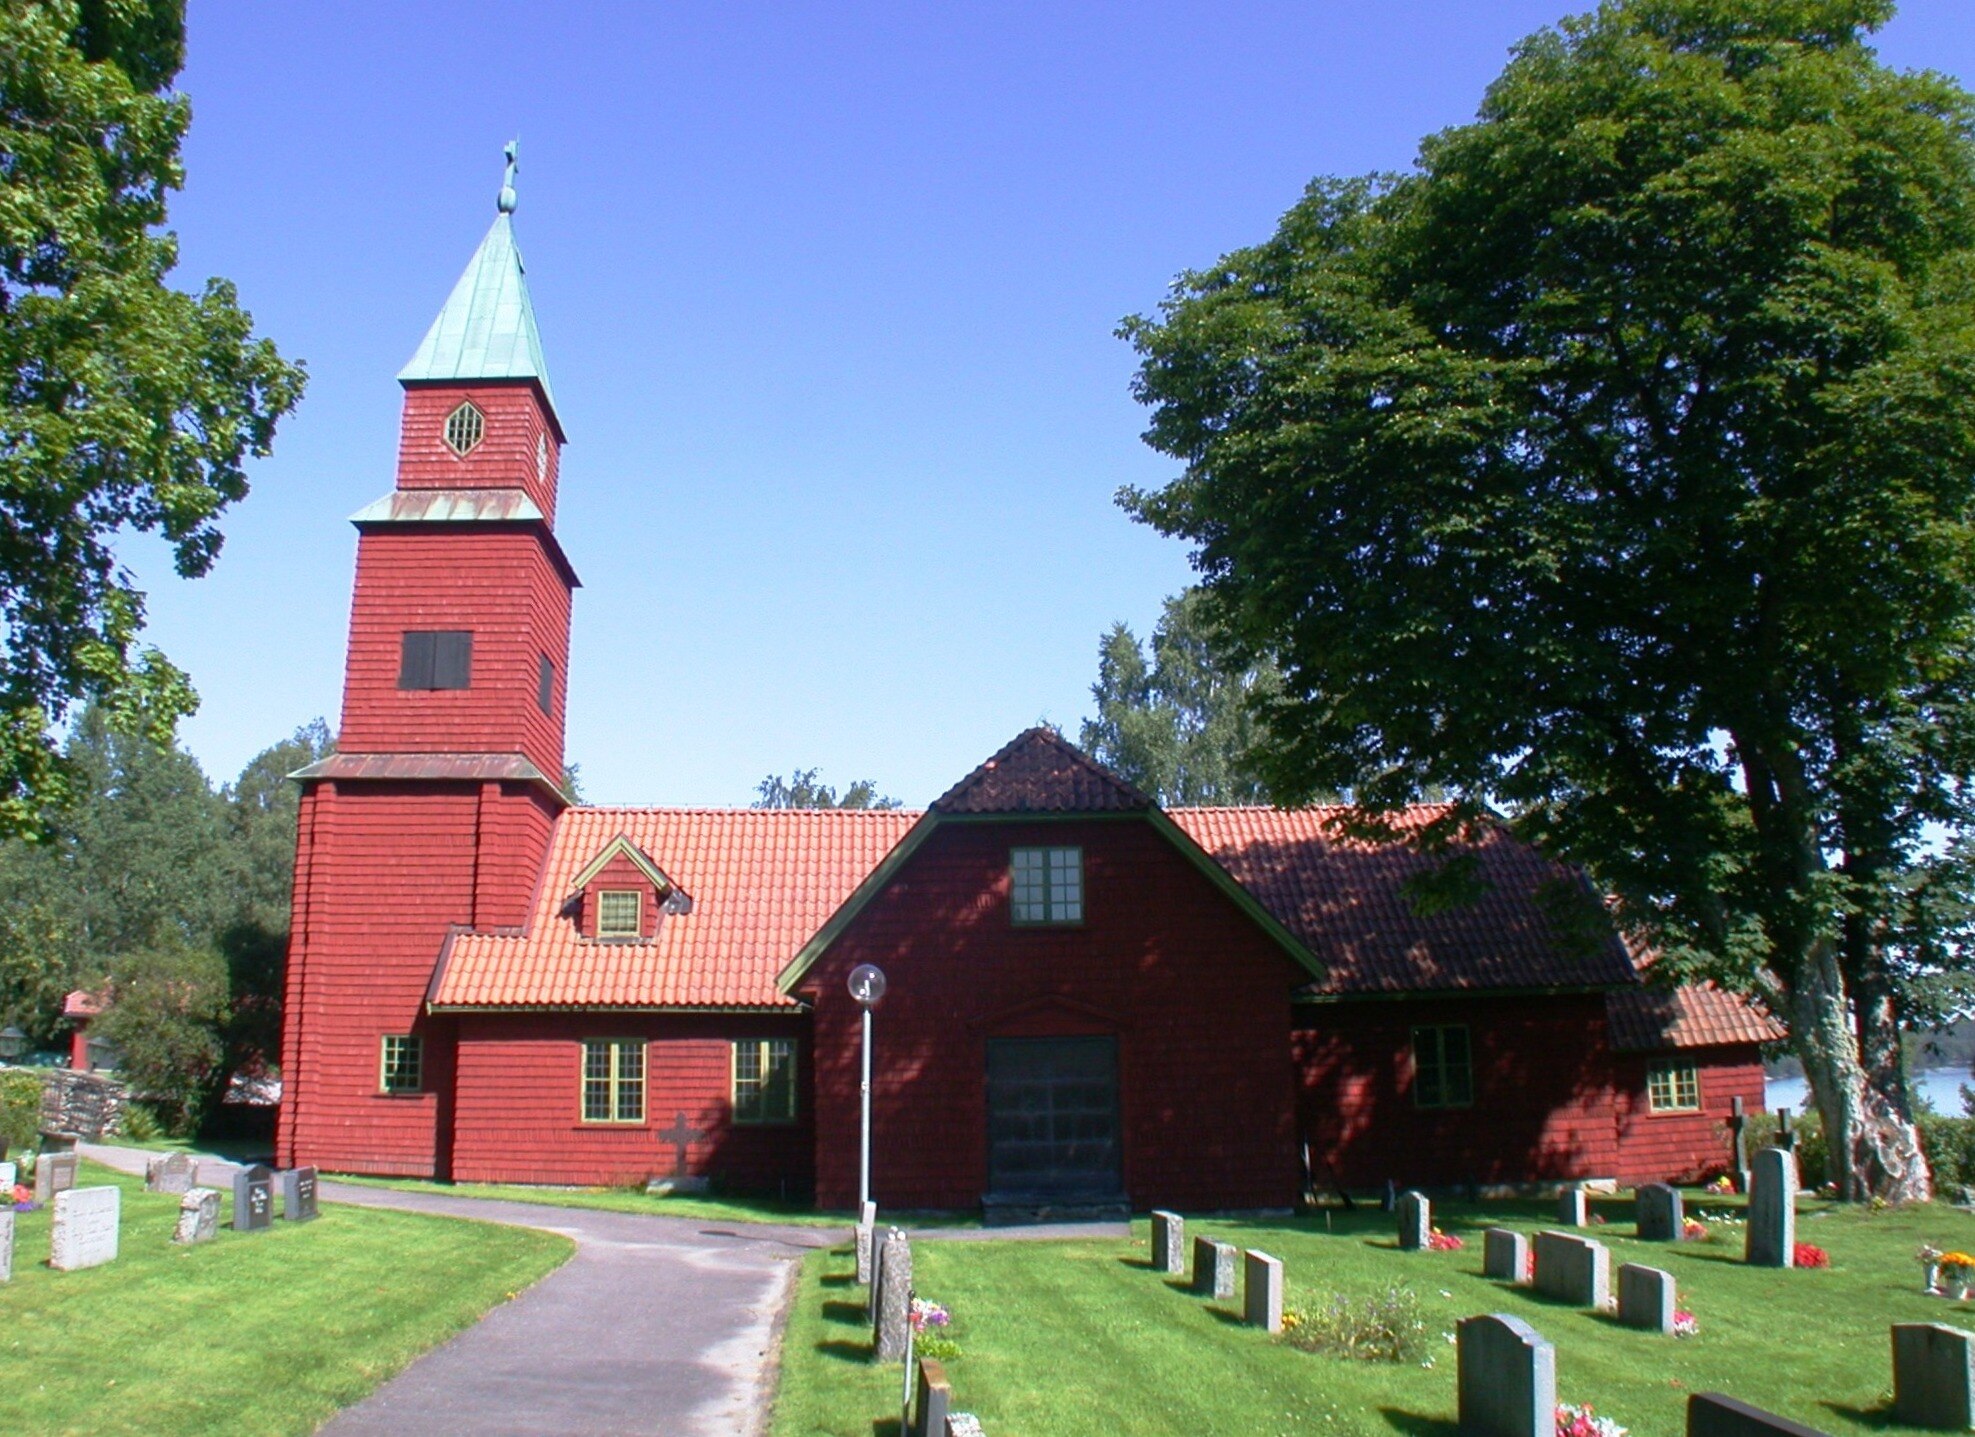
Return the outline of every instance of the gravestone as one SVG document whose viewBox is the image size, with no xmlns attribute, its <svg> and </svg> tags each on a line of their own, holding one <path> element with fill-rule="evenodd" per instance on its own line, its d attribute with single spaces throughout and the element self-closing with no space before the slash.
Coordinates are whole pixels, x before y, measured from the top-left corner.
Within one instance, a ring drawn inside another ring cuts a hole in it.
<svg viewBox="0 0 1975 1437">
<path fill-rule="evenodd" d="M 910 1331 L 910 1305 L 913 1265 L 909 1242 L 903 1231 L 893 1226 L 888 1232 L 882 1246 L 874 1286 L 878 1292 L 874 1319 L 874 1359 L 882 1362 L 901 1361 L 906 1357 Z"/>
<path fill-rule="evenodd" d="M 923 1359 L 918 1363 L 918 1384 L 911 1431 L 912 1437 L 945 1437 L 951 1399 L 951 1387 L 944 1373 L 943 1364 L 937 1360 Z"/>
<path fill-rule="evenodd" d="M 1427 1247 L 1431 1233 L 1431 1203 L 1425 1196 L 1416 1191 L 1409 1190 L 1398 1198 L 1397 1205 L 1399 1246 L 1403 1250 L 1418 1250 Z"/>
<path fill-rule="evenodd" d="M 1966 1432 L 1975 1429 L 1975 1333 L 1936 1323 L 1894 1324 L 1891 1329 L 1894 1384 L 1894 1412 L 1899 1422 L 1918 1427 Z"/>
<path fill-rule="evenodd" d="M 1588 1195 L 1582 1187 L 1571 1186 L 1564 1189 L 1558 1195 L 1558 1220 L 1565 1226 L 1579 1228 L 1587 1226 L 1589 1222 Z"/>
<path fill-rule="evenodd" d="M 264 1165 L 256 1164 L 236 1171 L 233 1182 L 233 1226 L 236 1231 L 253 1231 L 270 1227 L 273 1218 L 272 1171 Z"/>
<path fill-rule="evenodd" d="M 308 1221 L 318 1217 L 318 1171 L 313 1166 L 282 1171 L 280 1175 L 282 1202 L 281 1218 L 291 1221 Z"/>
<path fill-rule="evenodd" d="M 858 1219 L 854 1232 L 857 1282 L 868 1287 L 872 1280 L 873 1260 L 873 1236 L 875 1229 L 876 1204 L 866 1200 L 860 1206 Z"/>
<path fill-rule="evenodd" d="M 15 1213 L 10 1206 L 0 1208 L 0 1284 L 11 1280 L 15 1240 Z"/>
<path fill-rule="evenodd" d="M 58 1193 L 53 1202 L 50 1267 L 62 1271 L 73 1271 L 112 1262 L 118 1255 L 121 1189 L 111 1186 L 71 1188 Z"/>
<path fill-rule="evenodd" d="M 1236 1248 L 1231 1244 L 1200 1237 L 1193 1241 L 1193 1257 L 1192 1289 L 1195 1294 L 1220 1299 L 1232 1299 L 1235 1294 L 1235 1272 Z"/>
<path fill-rule="evenodd" d="M 174 1153 L 150 1159 L 147 1163 L 145 1185 L 147 1191 L 181 1195 L 190 1189 L 196 1181 L 196 1161 L 187 1154 Z"/>
<path fill-rule="evenodd" d="M 1796 1165 L 1793 1153 L 1771 1146 L 1755 1154 L 1746 1214 L 1745 1261 L 1751 1265 L 1785 1268 L 1794 1266 L 1795 1227 Z"/>
<path fill-rule="evenodd" d="M 1670 1335 L 1673 1331 L 1676 1308 L 1675 1280 L 1670 1273 L 1641 1264 L 1622 1264 L 1618 1271 L 1618 1317 L 1622 1324 Z"/>
<path fill-rule="evenodd" d="M 177 1226 L 172 1239 L 176 1244 L 195 1244 L 211 1240 L 217 1235 L 221 1197 L 220 1190 L 195 1186 L 182 1196 Z"/>
<path fill-rule="evenodd" d="M 1636 1193 L 1637 1238 L 1644 1241 L 1675 1242 L 1682 1239 L 1685 1218 L 1683 1197 L 1678 1190 L 1664 1183 L 1654 1183 L 1641 1186 Z"/>
<path fill-rule="evenodd" d="M 1610 1256 L 1603 1244 L 1571 1233 L 1545 1230 L 1535 1237 L 1535 1287 L 1539 1293 L 1577 1306 L 1602 1309 L 1610 1298 Z"/>
<path fill-rule="evenodd" d="M 1750 1169 L 1748 1150 L 1748 1119 L 1745 1113 L 1743 1097 L 1736 1096 L 1731 1099 L 1731 1114 L 1727 1123 L 1731 1138 L 1731 1174 L 1736 1192 L 1745 1194 L 1749 1191 Z"/>
<path fill-rule="evenodd" d="M 668 1176 L 654 1176 L 647 1181 L 646 1192 L 659 1195 L 704 1193 L 710 1189 L 710 1179 L 704 1175 L 694 1176 L 688 1172 L 689 1149 L 692 1143 L 703 1140 L 708 1134 L 692 1127 L 684 1110 L 678 1110 L 670 1128 L 655 1134 L 659 1141 L 673 1147 L 673 1172 Z"/>
<path fill-rule="evenodd" d="M 1484 1272 L 1487 1277 L 1517 1283 L 1525 1281 L 1528 1268 L 1528 1240 L 1524 1235 L 1509 1229 L 1496 1227 L 1487 1229 L 1484 1235 Z"/>
<path fill-rule="evenodd" d="M 1690 1394 L 1687 1411 L 1686 1437 L 1830 1437 L 1827 1433 L 1716 1393 Z"/>
<path fill-rule="evenodd" d="M 12 1190 L 19 1182 L 17 1164 L 12 1161 L 0 1161 L 0 1197 L 7 1202 L 12 1202 Z"/>
<path fill-rule="evenodd" d="M 1793 1131 L 1790 1110 L 1787 1107 L 1776 1109 L 1777 1128 L 1773 1145 L 1788 1152 L 1794 1152 L 1797 1141 L 1797 1134 Z"/>
<path fill-rule="evenodd" d="M 1381 1198 L 1381 1210 L 1388 1213 L 1396 1211 L 1398 1200 L 1398 1190 L 1395 1180 L 1388 1178 L 1385 1182 Z"/>
<path fill-rule="evenodd" d="M 35 1201 L 44 1205 L 52 1201 L 57 1194 L 75 1188 L 79 1160 L 74 1153 L 59 1153 L 43 1151 L 37 1159 L 35 1165 Z"/>
<path fill-rule="evenodd" d="M 1185 1223 L 1183 1217 L 1171 1212 L 1156 1210 L 1151 1215 L 1151 1263 L 1154 1270 L 1166 1274 L 1179 1274 L 1185 1271 Z"/>
<path fill-rule="evenodd" d="M 1520 1319 L 1499 1314 L 1472 1317 L 1457 1324 L 1458 1422 L 1461 1437 L 1554 1437 L 1556 1426 L 1556 1372 L 1554 1347 Z"/>
<path fill-rule="evenodd" d="M 1244 1319 L 1246 1325 L 1259 1326 L 1271 1333 L 1281 1332 L 1284 1300 L 1284 1270 L 1281 1260 L 1257 1250 L 1248 1250 L 1244 1253 L 1243 1278 Z"/>
</svg>

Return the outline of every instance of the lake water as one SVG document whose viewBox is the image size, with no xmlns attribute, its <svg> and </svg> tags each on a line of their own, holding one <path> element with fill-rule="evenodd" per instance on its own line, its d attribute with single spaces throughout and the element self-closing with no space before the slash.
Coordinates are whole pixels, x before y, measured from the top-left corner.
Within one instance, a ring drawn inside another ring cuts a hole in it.
<svg viewBox="0 0 1975 1437">
<path fill-rule="evenodd" d="M 1912 1075 L 1914 1086 L 1941 1113 L 1959 1117 L 1963 1111 L 1959 1090 L 1964 1084 L 1975 1088 L 1975 1079 L 1963 1068 L 1921 1070 Z M 1766 1107 L 1771 1111 L 1784 1106 L 1801 1112 L 1807 1093 L 1807 1085 L 1803 1077 L 1766 1080 Z"/>
</svg>

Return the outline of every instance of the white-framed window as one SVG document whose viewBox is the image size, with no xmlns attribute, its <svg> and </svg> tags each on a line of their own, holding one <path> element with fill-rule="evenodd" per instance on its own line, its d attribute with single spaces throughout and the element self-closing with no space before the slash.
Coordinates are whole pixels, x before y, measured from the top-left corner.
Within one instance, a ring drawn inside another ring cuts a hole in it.
<svg viewBox="0 0 1975 1437">
<path fill-rule="evenodd" d="M 538 481 L 545 484 L 549 468 L 549 443 L 545 434 L 538 434 L 538 441 L 536 459 L 536 466 Z"/>
<path fill-rule="evenodd" d="M 1652 1064 L 1648 1071 L 1648 1109 L 1654 1113 L 1699 1111 L 1701 1107 L 1697 1064 L 1690 1062 L 1671 1061 Z"/>
<path fill-rule="evenodd" d="M 471 401 L 464 401 L 449 414 L 445 422 L 444 437 L 446 445 L 463 458 L 482 442 L 485 430 L 484 414 Z"/>
<path fill-rule="evenodd" d="M 600 890 L 597 895 L 596 929 L 598 938 L 634 938 L 642 936 L 642 891 L 635 890 Z"/>
<path fill-rule="evenodd" d="M 639 1039 L 596 1039 L 583 1042 L 582 1120 L 587 1123 L 643 1123 L 645 1113 L 645 1043 Z"/>
<path fill-rule="evenodd" d="M 406 1035 L 385 1035 L 381 1041 L 379 1089 L 386 1094 L 422 1092 L 422 1039 L 416 1036 Z"/>
<path fill-rule="evenodd" d="M 1414 1101 L 1419 1108 L 1463 1108 L 1473 1105 L 1473 1082 L 1469 1029 L 1464 1025 L 1415 1026 L 1412 1031 Z"/>
<path fill-rule="evenodd" d="M 751 1039 L 734 1041 L 732 1095 L 734 1122 L 742 1124 L 790 1122 L 796 1118 L 795 1044 L 791 1039 Z"/>
<path fill-rule="evenodd" d="M 1018 847 L 1011 850 L 1011 917 L 1016 924 L 1073 924 L 1083 921 L 1084 891 L 1081 849 L 1076 847 Z"/>
</svg>

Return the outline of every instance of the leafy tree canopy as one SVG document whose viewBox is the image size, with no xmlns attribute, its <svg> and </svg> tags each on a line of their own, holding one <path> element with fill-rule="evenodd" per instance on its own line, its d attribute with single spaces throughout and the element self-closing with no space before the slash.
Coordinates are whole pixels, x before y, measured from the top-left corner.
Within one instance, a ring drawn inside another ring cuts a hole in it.
<svg viewBox="0 0 1975 1437">
<path fill-rule="evenodd" d="M 1165 489 L 1122 496 L 1137 517 L 1186 540 L 1236 645 L 1280 662 L 1287 701 L 1270 713 L 1260 770 L 1280 796 L 1340 788 L 1383 810 L 1440 783 L 1475 811 L 1500 803 L 1539 844 L 1585 865 L 1674 969 L 1711 972 L 1768 998 L 1790 1021 L 1850 1191 L 1926 1192 L 1896 1041 L 1902 1015 L 1960 960 L 1975 749 L 1975 103 L 1945 76 L 1885 69 L 1865 41 L 1892 13 L 1887 0 L 1614 0 L 1521 43 L 1473 122 L 1426 139 L 1413 173 L 1316 181 L 1269 241 L 1181 278 L 1160 316 L 1129 321 L 1153 446 L 1186 466 Z"/>
<path fill-rule="evenodd" d="M 304 373 L 253 332 L 230 283 L 213 279 L 195 296 L 165 283 L 178 255 L 175 237 L 164 229 L 167 195 L 183 183 L 178 153 L 190 115 L 186 100 L 168 89 L 183 57 L 183 5 L 161 0 L 0 0 L 0 495 L 0 834 L 41 831 L 76 783 L 52 730 L 80 701 L 96 702 L 116 727 L 163 742 L 196 701 L 187 678 L 155 649 L 139 647 L 145 598 L 115 559 L 114 539 L 125 530 L 157 533 L 171 546 L 180 576 L 203 575 L 220 551 L 219 515 L 247 492 L 244 460 L 268 453 L 277 422 L 300 398 Z"/>
<path fill-rule="evenodd" d="M 902 807 L 900 800 L 879 794 L 873 780 L 859 780 L 852 783 L 839 795 L 833 787 L 820 781 L 820 769 L 794 770 L 788 778 L 773 774 L 764 778 L 757 787 L 757 799 L 751 806 L 758 809 L 869 809 L 889 810 Z"/>
</svg>

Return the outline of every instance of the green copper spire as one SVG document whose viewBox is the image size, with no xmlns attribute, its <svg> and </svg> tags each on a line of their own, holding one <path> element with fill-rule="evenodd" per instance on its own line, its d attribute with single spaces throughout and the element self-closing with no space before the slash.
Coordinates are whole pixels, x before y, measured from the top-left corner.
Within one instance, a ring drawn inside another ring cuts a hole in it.
<svg viewBox="0 0 1975 1437">
<path fill-rule="evenodd" d="M 497 201 L 497 216 L 409 364 L 397 376 L 404 383 L 533 378 L 538 381 L 553 415 L 555 402 L 538 329 L 525 280 L 525 268 L 512 231 L 518 149 L 518 140 L 505 147 L 507 166 Z"/>
</svg>

